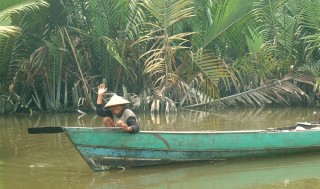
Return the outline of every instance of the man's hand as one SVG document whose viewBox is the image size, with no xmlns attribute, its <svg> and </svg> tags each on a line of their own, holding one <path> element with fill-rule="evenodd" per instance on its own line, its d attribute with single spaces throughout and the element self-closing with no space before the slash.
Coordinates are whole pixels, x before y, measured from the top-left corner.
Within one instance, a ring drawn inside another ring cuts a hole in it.
<svg viewBox="0 0 320 189">
<path fill-rule="evenodd" d="M 101 83 L 98 87 L 98 95 L 104 95 L 107 90 L 107 88 L 106 88 L 104 83 Z"/>
<path fill-rule="evenodd" d="M 131 132 L 134 130 L 126 124 L 123 124 L 121 128 L 122 130 L 127 132 Z"/>
<path fill-rule="evenodd" d="M 116 123 L 116 127 L 121 127 L 122 130 L 127 132 L 131 132 L 134 130 L 130 127 L 124 122 L 120 120 Z"/>
<path fill-rule="evenodd" d="M 101 83 L 98 87 L 98 93 L 97 100 L 97 104 L 102 104 L 103 100 L 103 96 L 107 90 L 107 88 L 106 88 L 104 83 Z"/>
<path fill-rule="evenodd" d="M 117 127 L 121 127 L 125 124 L 122 120 L 118 120 L 115 125 Z"/>
</svg>

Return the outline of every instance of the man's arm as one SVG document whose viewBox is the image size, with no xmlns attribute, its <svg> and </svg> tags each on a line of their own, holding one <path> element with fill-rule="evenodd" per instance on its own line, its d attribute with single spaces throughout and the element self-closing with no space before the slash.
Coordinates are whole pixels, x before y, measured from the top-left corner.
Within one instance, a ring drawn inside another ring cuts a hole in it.
<svg viewBox="0 0 320 189">
<path fill-rule="evenodd" d="M 132 128 L 132 132 L 135 133 L 139 131 L 139 125 L 135 117 L 129 117 L 126 122 L 127 122 L 127 125 Z"/>
</svg>

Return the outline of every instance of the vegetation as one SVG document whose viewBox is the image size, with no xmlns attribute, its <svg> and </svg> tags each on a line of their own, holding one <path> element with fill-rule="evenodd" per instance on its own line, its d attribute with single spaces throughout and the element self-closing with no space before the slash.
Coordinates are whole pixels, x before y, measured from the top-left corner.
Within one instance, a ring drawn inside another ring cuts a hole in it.
<svg viewBox="0 0 320 189">
<path fill-rule="evenodd" d="M 123 95 L 131 100 L 136 108 L 145 111 L 170 111 L 182 108 L 200 107 L 211 108 L 230 106 L 265 106 L 269 104 L 278 104 L 312 106 L 318 102 L 320 87 L 319 35 L 320 23 L 320 0 L 200 0 L 83 0 L 3 0 L 0 6 L 0 113 L 15 112 L 51 111 L 56 112 L 74 110 L 80 108 L 90 111 L 95 109 L 96 89 L 99 83 L 106 79 L 109 94 L 116 93 Z"/>
</svg>

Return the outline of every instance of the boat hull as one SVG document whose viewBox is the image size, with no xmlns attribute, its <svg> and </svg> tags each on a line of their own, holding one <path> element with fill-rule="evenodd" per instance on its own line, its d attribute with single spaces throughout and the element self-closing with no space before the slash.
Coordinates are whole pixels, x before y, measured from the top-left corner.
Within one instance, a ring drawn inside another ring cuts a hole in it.
<svg viewBox="0 0 320 189">
<path fill-rule="evenodd" d="M 269 131 L 261 130 L 247 131 L 203 132 L 168 132 L 144 131 L 134 134 L 126 133 L 119 130 L 107 128 L 87 128 L 65 127 L 65 131 L 70 140 L 93 171 L 101 171 L 116 167 L 116 168 L 165 164 L 177 162 L 202 161 L 207 161 L 223 159 L 241 158 L 267 156 L 285 154 L 313 152 L 320 151 L 320 130 L 290 131 L 285 130 L 277 131 Z"/>
</svg>

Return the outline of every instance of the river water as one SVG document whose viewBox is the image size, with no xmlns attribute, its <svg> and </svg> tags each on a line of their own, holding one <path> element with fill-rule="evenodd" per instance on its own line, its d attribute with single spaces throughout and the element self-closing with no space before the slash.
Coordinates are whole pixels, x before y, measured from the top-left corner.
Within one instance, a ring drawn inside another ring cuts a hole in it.
<svg viewBox="0 0 320 189">
<path fill-rule="evenodd" d="M 103 189 L 107 188 L 132 189 L 139 188 L 143 189 L 158 188 L 181 188 L 239 189 L 257 188 L 262 189 L 287 188 L 294 189 L 309 188 L 320 188 L 320 153 L 315 153 L 285 156 L 225 161 L 178 164 L 137 168 L 130 168 L 123 170 L 113 170 L 101 172 L 92 172 L 64 134 L 48 134 L 30 135 L 26 132 L 28 127 L 51 126 L 82 126 L 89 127 L 102 126 L 102 119 L 93 114 L 81 115 L 77 113 L 71 114 L 56 114 L 10 115 L 0 116 L 0 189 Z M 245 109 L 237 109 L 213 113 L 194 111 L 184 111 L 176 114 L 162 115 L 137 114 L 142 130 L 234 130 L 261 129 L 294 125 L 296 122 L 313 121 L 312 113 L 315 109 L 293 108 L 283 108 L 279 109 L 265 109 L 261 110 Z"/>
</svg>

